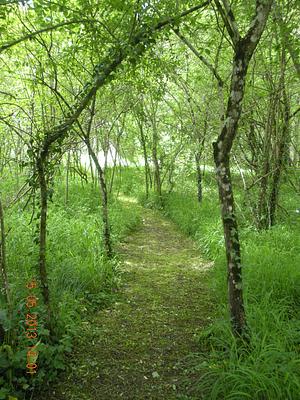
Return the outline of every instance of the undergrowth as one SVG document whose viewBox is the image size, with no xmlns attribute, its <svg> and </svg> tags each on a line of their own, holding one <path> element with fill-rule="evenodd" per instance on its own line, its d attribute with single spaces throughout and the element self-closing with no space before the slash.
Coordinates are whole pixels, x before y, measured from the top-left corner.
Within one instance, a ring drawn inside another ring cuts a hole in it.
<svg viewBox="0 0 300 400">
<path fill-rule="evenodd" d="M 215 263 L 210 273 L 211 289 L 216 301 L 216 316 L 214 322 L 199 336 L 199 353 L 191 355 L 191 368 L 198 379 L 197 384 L 186 382 L 190 388 L 189 399 L 224 400 L 296 400 L 300 399 L 300 321 L 299 317 L 300 293 L 300 271 L 299 267 L 300 241 L 300 219 L 297 213 L 297 198 L 295 192 L 284 185 L 281 193 L 281 203 L 289 212 L 278 216 L 278 223 L 271 230 L 259 232 L 253 226 L 249 211 L 245 208 L 243 191 L 238 189 L 238 180 L 234 175 L 238 217 L 242 249 L 243 265 L 244 296 L 248 326 L 251 334 L 251 342 L 249 346 L 243 347 L 232 335 L 228 313 L 227 286 L 227 271 L 225 261 L 224 241 L 215 179 L 212 174 L 206 174 L 204 181 L 203 203 L 199 204 L 196 197 L 196 186 L 193 180 L 182 177 L 172 194 L 164 194 L 162 201 L 158 205 L 157 198 L 152 192 L 147 199 L 142 188 L 135 192 L 141 203 L 148 207 L 159 208 L 163 205 L 163 212 L 180 227 L 182 231 L 194 238 L 198 244 L 201 251 Z"/>
<path fill-rule="evenodd" d="M 258 232 L 245 221 L 245 216 L 238 212 L 241 227 L 240 232 L 243 260 L 244 295 L 248 325 L 251 333 L 250 347 L 242 348 L 231 332 L 227 308 L 227 297 L 226 270 L 222 228 L 220 220 L 220 214 L 216 190 L 211 185 L 204 193 L 203 203 L 199 204 L 192 191 L 184 190 L 173 193 L 166 197 L 164 203 L 165 212 L 186 233 L 193 236 L 199 244 L 199 248 L 214 260 L 215 265 L 211 273 L 211 284 L 218 307 L 217 313 L 219 316 L 211 326 L 203 332 L 199 338 L 199 354 L 194 356 L 193 365 L 199 379 L 197 385 L 190 390 L 198 398 L 217 400 L 240 400 L 244 399 L 259 400 L 300 400 L 300 321 L 299 317 L 300 293 L 300 274 L 299 265 L 300 243 L 300 220 L 296 213 L 280 221 L 277 225 L 268 231 Z M 285 202 L 291 203 L 291 197 L 296 200 L 296 195 L 287 191 L 282 194 Z M 239 192 L 236 196 L 239 202 L 242 196 Z M 291 210 L 295 209 L 296 204 L 290 205 Z"/>
<path fill-rule="evenodd" d="M 25 285 L 37 275 L 37 265 L 38 245 L 34 243 L 35 221 L 30 224 L 32 208 L 28 206 L 24 209 L 27 199 L 22 199 L 13 206 L 6 210 L 8 276 L 12 292 L 13 310 L 12 318 L 8 318 L 7 312 L 4 308 L 4 303 L 0 304 L 0 316 L 2 324 L 7 330 L 5 341 L 0 348 L 0 399 L 14 398 L 23 399 L 35 388 L 45 383 L 50 384 L 67 365 L 67 355 L 72 349 L 75 338 L 80 336 L 81 324 L 87 314 L 109 304 L 113 299 L 120 280 L 118 257 L 108 260 L 104 257 L 101 237 L 102 227 L 99 189 L 89 184 L 81 183 L 77 180 L 70 182 L 67 202 L 64 184 L 59 178 L 55 185 L 53 200 L 49 205 L 48 232 L 47 265 L 52 308 L 55 321 L 54 337 L 49 338 L 49 332 L 45 327 L 45 310 L 42 304 L 41 294 L 37 288 L 34 292 L 38 298 L 38 305 L 35 310 L 38 314 L 38 373 L 32 377 L 26 374 L 26 356 L 28 343 L 25 334 L 26 297 L 31 294 Z M 140 213 L 112 197 L 110 203 L 110 220 L 114 245 L 140 222 Z M 1 188 L 5 200 L 9 200 L 10 194 L 16 189 L 9 186 L 7 179 L 5 184 Z"/>
</svg>

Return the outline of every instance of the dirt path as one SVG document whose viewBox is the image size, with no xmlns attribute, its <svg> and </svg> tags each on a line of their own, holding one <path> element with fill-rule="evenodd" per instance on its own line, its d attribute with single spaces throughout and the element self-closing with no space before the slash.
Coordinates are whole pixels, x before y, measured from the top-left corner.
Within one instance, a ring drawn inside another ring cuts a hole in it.
<svg viewBox="0 0 300 400">
<path fill-rule="evenodd" d="M 206 270 L 210 266 L 202 261 L 192 240 L 183 235 L 173 224 L 162 217 L 158 212 L 143 209 L 143 223 L 139 230 L 127 238 L 119 248 L 123 262 L 123 284 L 118 302 L 109 309 L 99 311 L 85 328 L 86 347 L 75 352 L 73 357 L 76 362 L 66 381 L 61 383 L 58 388 L 52 390 L 53 400 L 115 400 L 119 399 L 134 400 L 158 400 L 187 399 L 185 386 L 187 357 L 191 351 L 197 351 L 195 334 L 208 323 L 211 306 L 207 287 Z"/>
</svg>

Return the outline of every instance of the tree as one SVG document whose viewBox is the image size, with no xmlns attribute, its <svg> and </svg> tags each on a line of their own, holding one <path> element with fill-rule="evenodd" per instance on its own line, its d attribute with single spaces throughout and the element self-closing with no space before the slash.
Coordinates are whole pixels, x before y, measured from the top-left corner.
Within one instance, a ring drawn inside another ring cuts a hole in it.
<svg viewBox="0 0 300 400">
<path fill-rule="evenodd" d="M 222 18 L 233 44 L 233 64 L 231 76 L 230 94 L 228 100 L 224 123 L 220 134 L 217 140 L 213 145 L 219 194 L 221 205 L 221 211 L 224 233 L 228 273 L 228 283 L 230 314 L 234 333 L 238 335 L 245 335 L 246 329 L 246 321 L 243 298 L 242 275 L 241 255 L 238 231 L 238 226 L 236 218 L 230 167 L 230 154 L 234 139 L 235 139 L 242 108 L 242 101 L 244 96 L 246 79 L 249 63 L 264 30 L 271 8 L 273 0 L 264 1 L 258 0 L 256 3 L 256 10 L 255 15 L 245 36 L 241 37 L 237 24 L 230 6 L 227 0 L 222 1 L 223 5 L 217 0 L 215 2 L 219 13 Z"/>
</svg>

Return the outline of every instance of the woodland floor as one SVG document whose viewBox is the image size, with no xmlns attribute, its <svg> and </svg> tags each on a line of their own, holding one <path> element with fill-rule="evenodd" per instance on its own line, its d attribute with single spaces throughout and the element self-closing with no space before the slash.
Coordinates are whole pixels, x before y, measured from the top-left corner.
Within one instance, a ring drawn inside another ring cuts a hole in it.
<svg viewBox="0 0 300 400">
<path fill-rule="evenodd" d="M 207 271 L 212 264 L 203 261 L 193 241 L 181 233 L 175 225 L 163 217 L 159 212 L 143 209 L 143 222 L 139 229 L 131 234 L 118 248 L 122 263 L 122 284 L 119 290 L 118 300 L 107 309 L 101 310 L 83 323 L 83 334 L 85 343 L 76 348 L 71 357 L 71 371 L 61 377 L 61 382 L 50 390 L 47 395 L 41 395 L 35 400 L 115 400 L 119 399 L 132 400 L 157 400 L 188 399 L 189 382 L 193 381 L 193 375 L 188 372 L 189 354 L 197 349 L 196 334 L 209 323 L 213 308 L 207 282 Z"/>
</svg>

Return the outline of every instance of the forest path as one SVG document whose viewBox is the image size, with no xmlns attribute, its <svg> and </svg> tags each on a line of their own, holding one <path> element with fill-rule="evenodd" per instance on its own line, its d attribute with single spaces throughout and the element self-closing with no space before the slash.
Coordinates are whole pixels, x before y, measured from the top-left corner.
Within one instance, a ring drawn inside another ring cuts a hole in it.
<svg viewBox="0 0 300 400">
<path fill-rule="evenodd" d="M 124 240 L 118 249 L 121 255 L 123 276 L 118 301 L 109 308 L 98 312 L 85 326 L 83 334 L 85 338 L 86 347 L 76 349 L 72 357 L 74 361 L 73 371 L 64 382 L 52 391 L 53 399 L 78 400 L 142 400 L 151 399 L 156 400 L 189 399 L 182 394 L 186 392 L 185 384 L 186 378 L 187 357 L 191 351 L 197 351 L 195 335 L 209 322 L 212 306 L 208 288 L 206 271 L 211 265 L 202 260 L 193 241 L 181 233 L 175 225 L 163 217 L 159 212 L 143 209 L 143 222 L 139 229 Z"/>
</svg>

